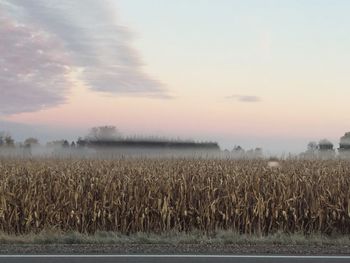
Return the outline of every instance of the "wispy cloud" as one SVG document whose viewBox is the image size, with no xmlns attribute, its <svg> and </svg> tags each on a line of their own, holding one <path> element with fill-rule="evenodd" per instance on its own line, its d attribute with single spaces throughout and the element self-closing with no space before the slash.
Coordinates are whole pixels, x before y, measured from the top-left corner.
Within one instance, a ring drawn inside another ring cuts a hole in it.
<svg viewBox="0 0 350 263">
<path fill-rule="evenodd" d="M 237 101 L 250 103 L 259 102 L 262 100 L 259 96 L 249 95 L 233 95 L 225 97 L 226 99 L 237 100 Z"/>
<path fill-rule="evenodd" d="M 49 106 L 53 106 L 64 102 L 67 90 L 72 86 L 68 77 L 69 71 L 77 69 L 81 70 L 81 79 L 92 90 L 119 94 L 121 93 L 142 96 L 168 97 L 161 84 L 144 73 L 142 69 L 142 61 L 138 53 L 132 46 L 132 38 L 128 28 L 121 25 L 112 0 L 49 0 L 0 0 L 0 89 L 1 93 L 0 102 L 0 113 L 11 113 L 35 110 Z"/>
</svg>

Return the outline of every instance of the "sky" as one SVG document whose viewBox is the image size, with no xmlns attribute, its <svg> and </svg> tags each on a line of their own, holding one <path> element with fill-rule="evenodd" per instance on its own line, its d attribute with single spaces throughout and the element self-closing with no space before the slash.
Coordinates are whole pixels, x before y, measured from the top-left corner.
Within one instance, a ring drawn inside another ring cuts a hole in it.
<svg viewBox="0 0 350 263">
<path fill-rule="evenodd" d="M 350 25 L 350 0 L 297 0 L 293 1 L 275 0 L 217 0 L 98 0 L 0 0 L 0 125 L 20 138 L 25 137 L 27 131 L 36 131 L 45 139 L 55 136 L 68 136 L 72 138 L 84 135 L 90 127 L 101 125 L 115 125 L 126 135 L 156 135 L 177 138 L 218 141 L 222 148 L 231 148 L 235 145 L 241 145 L 245 148 L 262 147 L 268 152 L 299 152 L 305 149 L 308 141 L 329 138 L 336 144 L 344 133 L 350 129 L 350 108 L 348 102 L 350 95 L 350 36 L 347 31 Z"/>
</svg>

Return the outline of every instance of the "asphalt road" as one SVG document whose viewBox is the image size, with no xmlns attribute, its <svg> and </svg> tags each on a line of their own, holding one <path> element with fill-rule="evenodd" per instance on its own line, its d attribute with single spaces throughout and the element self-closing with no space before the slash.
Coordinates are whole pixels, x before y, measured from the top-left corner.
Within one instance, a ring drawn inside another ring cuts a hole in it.
<svg viewBox="0 0 350 263">
<path fill-rule="evenodd" d="M 341 263 L 350 262 L 350 256 L 267 256 L 231 255 L 233 256 L 227 255 L 220 256 L 214 255 L 22 255 L 24 256 L 16 255 L 0 255 L 0 263 L 41 263 L 45 262 L 52 263 L 76 263 L 80 262 L 89 263 L 134 263 L 138 262 L 145 263 L 161 263 L 159 262 L 170 263 L 180 262 L 183 263 L 283 263 Z"/>
</svg>

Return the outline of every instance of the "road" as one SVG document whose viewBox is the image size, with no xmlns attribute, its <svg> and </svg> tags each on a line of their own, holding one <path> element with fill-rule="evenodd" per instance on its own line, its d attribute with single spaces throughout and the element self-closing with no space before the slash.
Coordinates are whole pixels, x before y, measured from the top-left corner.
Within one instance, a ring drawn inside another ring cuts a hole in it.
<svg viewBox="0 0 350 263">
<path fill-rule="evenodd" d="M 186 263 L 283 263 L 341 263 L 350 262 L 350 256 L 284 256 L 286 255 L 277 256 L 231 255 L 0 255 L 0 263 L 41 263 L 45 262 L 50 263 L 76 263 L 80 262 L 89 263 L 137 263 L 158 263 L 162 262 L 167 263 L 173 263 L 177 262 Z"/>
</svg>

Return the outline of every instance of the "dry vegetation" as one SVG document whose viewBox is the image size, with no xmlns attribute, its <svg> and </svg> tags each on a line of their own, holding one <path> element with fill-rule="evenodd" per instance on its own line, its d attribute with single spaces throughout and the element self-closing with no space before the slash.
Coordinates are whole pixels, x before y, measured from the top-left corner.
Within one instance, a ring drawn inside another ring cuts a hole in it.
<svg viewBox="0 0 350 263">
<path fill-rule="evenodd" d="M 37 160 L 2 159 L 0 163 L 0 231 L 10 234 L 22 234 L 55 229 L 66 232 L 73 231 L 84 233 L 94 233 L 98 231 L 112 231 L 125 234 L 141 232 L 163 233 L 169 231 L 193 231 L 198 230 L 210 233 L 220 230 L 228 230 L 238 233 L 264 235 L 278 232 L 293 233 L 335 233 L 350 234 L 350 162 L 335 160 L 325 161 L 304 161 L 290 160 L 282 161 L 279 167 L 269 167 L 264 160 L 188 160 L 183 159 L 163 160 L 136 159 L 132 160 L 65 160 L 45 159 Z"/>
</svg>

